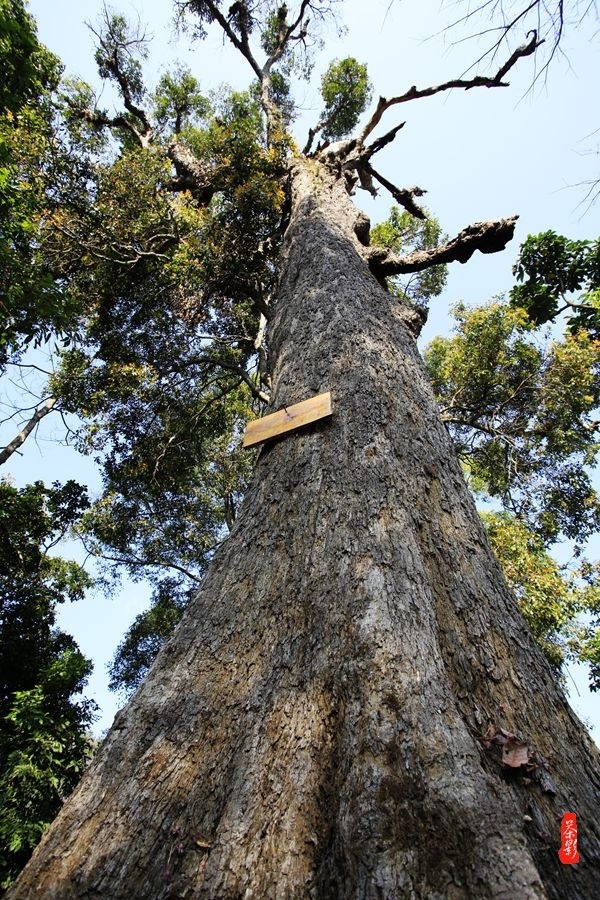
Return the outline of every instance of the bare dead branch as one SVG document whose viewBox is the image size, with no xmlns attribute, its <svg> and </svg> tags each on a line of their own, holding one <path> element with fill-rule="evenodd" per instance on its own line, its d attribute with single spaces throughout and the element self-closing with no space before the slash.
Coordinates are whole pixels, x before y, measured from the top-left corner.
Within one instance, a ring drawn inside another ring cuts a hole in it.
<svg viewBox="0 0 600 900">
<path fill-rule="evenodd" d="M 378 124 L 386 111 L 394 105 L 430 96 L 453 89 L 462 89 L 467 90 L 477 87 L 495 88 L 508 86 L 508 83 L 502 80 L 519 59 L 533 53 L 540 43 L 537 39 L 537 32 L 533 32 L 533 36 L 528 43 L 515 50 L 507 62 L 503 64 L 493 77 L 479 76 L 469 79 L 458 78 L 436 85 L 421 89 L 413 86 L 404 94 L 388 99 L 380 97 L 376 108 L 372 116 L 358 137 L 358 145 L 363 144 Z"/>
<path fill-rule="evenodd" d="M 418 219 L 425 220 L 427 216 L 423 209 L 414 201 L 414 197 L 421 197 L 427 192 L 423 189 L 417 186 L 407 189 L 401 189 L 397 187 L 383 176 L 373 169 L 369 162 L 364 167 L 368 173 L 390 192 L 393 197 L 405 210 Z"/>
<path fill-rule="evenodd" d="M 394 140 L 399 130 L 400 130 L 407 124 L 403 122 L 393 128 L 384 135 L 376 140 L 370 145 L 365 150 L 364 158 L 369 159 Z"/>
<path fill-rule="evenodd" d="M 0 452 L 0 465 L 4 464 L 23 444 L 31 433 L 43 418 L 51 412 L 58 402 L 57 398 L 50 397 L 40 406 L 22 429 Z"/>
<path fill-rule="evenodd" d="M 532 36 L 530 40 L 516 49 L 507 61 L 498 71 L 496 75 L 496 79 L 501 80 L 516 63 L 520 58 L 533 54 L 535 50 L 542 42 L 537 40 L 537 30 L 532 30 L 527 33 L 527 37 Z"/>
<path fill-rule="evenodd" d="M 596 0 L 591 0 L 585 6 L 582 13 L 573 18 L 570 22 L 565 21 L 565 9 L 564 0 L 523 0 L 522 5 L 518 3 L 505 4 L 499 0 L 486 0 L 469 8 L 467 13 L 449 24 L 445 30 L 450 31 L 486 14 L 492 23 L 489 28 L 477 31 L 461 39 L 461 42 L 475 38 L 479 39 L 492 33 L 495 37 L 492 42 L 472 65 L 471 69 L 478 65 L 486 58 L 494 59 L 504 43 L 508 42 L 509 38 L 530 13 L 535 15 L 538 34 L 543 35 L 540 44 L 548 38 L 550 42 L 550 50 L 546 60 L 532 81 L 532 85 L 546 72 L 554 57 L 559 51 L 566 25 L 576 23 L 581 24 L 591 10 L 596 9 Z M 580 4 L 578 0 L 572 5 L 579 14 Z M 508 15 L 513 11 L 515 4 L 517 8 L 512 16 Z"/>
<path fill-rule="evenodd" d="M 307 140 L 302 152 L 305 156 L 309 154 L 312 147 L 313 142 L 316 135 L 318 133 L 322 126 L 320 122 L 313 128 L 309 128 Z"/>
<path fill-rule="evenodd" d="M 385 248 L 371 247 L 366 251 L 370 269 L 378 276 L 389 276 L 421 271 L 436 265 L 457 261 L 464 264 L 477 249 L 484 254 L 500 252 L 512 238 L 518 216 L 509 218 L 473 224 L 462 230 L 456 237 L 436 248 L 415 251 L 404 256 L 397 256 Z"/>
</svg>

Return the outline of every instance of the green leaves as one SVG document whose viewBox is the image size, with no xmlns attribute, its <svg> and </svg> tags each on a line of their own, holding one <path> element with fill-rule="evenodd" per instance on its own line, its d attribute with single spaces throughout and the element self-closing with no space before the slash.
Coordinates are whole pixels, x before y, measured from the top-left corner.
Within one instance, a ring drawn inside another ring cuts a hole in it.
<svg viewBox="0 0 600 900">
<path fill-rule="evenodd" d="M 92 743 L 85 730 L 92 717 L 92 706 L 87 703 L 72 704 L 67 698 L 80 689 L 90 671 L 90 664 L 76 651 L 66 650 L 40 674 L 41 683 L 28 690 L 16 691 L 11 705 L 0 730 L 0 885 L 6 888 L 16 876 L 37 844 L 45 828 L 50 824 L 66 798 L 76 785 L 91 756 Z"/>
<path fill-rule="evenodd" d="M 26 10 L 22 0 L 0 0 L 0 70 L 2 74 L 0 85 L 0 115 L 8 113 L 17 114 L 23 106 L 33 103 L 48 89 L 56 86 L 60 72 L 60 64 L 57 58 L 37 41 L 35 22 Z"/>
<path fill-rule="evenodd" d="M 506 513 L 482 513 L 482 518 L 495 553 L 502 567 L 506 580 L 514 592 L 526 621 L 549 661 L 558 674 L 562 674 L 565 662 L 574 661 L 590 663 L 590 686 L 592 690 L 600 690 L 600 585 L 598 581 L 598 566 L 584 562 L 575 567 L 560 566 L 546 550 L 543 540 L 517 518 Z"/>
<path fill-rule="evenodd" d="M 208 116 L 211 111 L 210 103 L 206 97 L 201 94 L 198 81 L 191 73 L 188 67 L 180 65 L 171 73 L 165 73 L 161 78 L 154 93 L 154 112 L 159 128 L 168 129 L 177 134 L 181 132 L 185 126 L 196 125 Z"/>
<path fill-rule="evenodd" d="M 158 585 L 153 593 L 151 607 L 136 617 L 119 646 L 110 667 L 110 690 L 120 691 L 128 697 L 137 688 L 145 676 L 164 642 L 169 638 L 193 595 L 193 591 L 185 588 L 179 579 L 167 578 Z"/>
<path fill-rule="evenodd" d="M 326 140 L 336 140 L 348 134 L 355 128 L 360 116 L 371 99 L 372 87 L 369 81 L 366 66 L 352 57 L 331 62 L 322 78 L 321 91 L 325 106 L 321 119 L 323 136 Z"/>
<path fill-rule="evenodd" d="M 528 238 L 521 247 L 514 271 L 518 284 L 510 292 L 511 303 L 525 309 L 534 324 L 541 324 L 555 319 L 559 312 L 571 308 L 571 315 L 567 322 L 572 331 L 584 327 L 595 335 L 600 335 L 600 301 L 597 290 L 600 286 L 600 241 L 574 241 L 558 235 L 551 230 Z M 584 293 L 576 302 L 570 295 L 583 289 Z"/>
<path fill-rule="evenodd" d="M 561 342 L 536 335 L 524 311 L 495 300 L 485 306 L 469 310 L 462 306 L 455 309 L 457 324 L 455 337 L 435 339 L 425 351 L 425 362 L 445 419 L 474 489 L 500 499 L 548 543 L 562 536 L 584 541 L 600 524 L 600 504 L 587 470 L 597 456 L 595 410 L 600 400 L 600 344 L 586 332 L 568 333 Z"/>
<path fill-rule="evenodd" d="M 99 42 L 95 55 L 98 71 L 101 78 L 115 81 L 120 88 L 126 83 L 129 98 L 134 101 L 141 101 L 145 94 L 142 71 L 142 62 L 147 56 L 147 46 L 143 36 L 132 29 L 123 15 L 111 14 L 105 9 L 101 31 L 96 33 Z"/>
<path fill-rule="evenodd" d="M 592 483 L 590 469 L 597 461 L 600 394 L 600 341 L 595 330 L 587 330 L 589 309 L 575 308 L 561 340 L 535 329 L 536 319 L 545 321 L 556 313 L 558 290 L 575 289 L 594 277 L 592 245 L 582 241 L 575 246 L 551 233 L 527 240 L 519 255 L 521 275 L 529 271 L 536 288 L 526 283 L 524 295 L 512 290 L 510 306 L 500 298 L 472 310 L 460 305 L 455 308 L 456 326 L 454 336 L 434 339 L 425 352 L 425 361 L 442 413 L 460 457 L 471 488 L 482 499 L 499 501 L 505 512 L 482 515 L 490 540 L 531 630 L 558 672 L 566 659 L 589 663 L 591 689 L 600 688 L 600 590 L 598 586 L 598 567 L 581 560 L 585 541 L 600 529 L 600 500 Z M 556 541 L 573 540 L 577 568 L 560 567 L 547 552 Z M 532 320 L 528 314 L 534 309 L 528 302 L 543 295 L 547 298 Z M 515 297 L 527 299 L 516 304 Z"/>
<path fill-rule="evenodd" d="M 66 300 L 41 252 L 41 235 L 48 206 L 61 201 L 64 190 L 77 171 L 75 160 L 65 162 L 63 145 L 56 132 L 50 93 L 56 86 L 60 69 L 58 60 L 38 43 L 33 22 L 19 0 L 0 0 L 0 69 L 3 73 L 0 95 L 0 369 L 13 354 L 17 355 L 30 343 L 42 343 L 51 333 L 68 334 L 75 312 Z"/>
<path fill-rule="evenodd" d="M 567 651 L 567 640 L 572 632 L 577 617 L 585 608 L 585 590 L 578 584 L 575 576 L 560 567 L 547 551 L 541 538 L 527 528 L 525 524 L 507 513 L 482 513 L 482 518 L 492 545 L 508 583 L 516 595 L 522 612 L 532 632 L 542 647 L 548 659 L 557 671 L 561 670 Z"/>
<path fill-rule="evenodd" d="M 79 600 L 92 581 L 77 563 L 48 554 L 54 542 L 65 534 L 88 504 L 84 489 L 74 482 L 47 488 L 39 482 L 19 490 L 0 480 L 0 881 L 5 888 L 18 872 L 79 777 L 89 757 L 90 743 L 86 733 L 93 717 L 94 705 L 88 701 L 71 699 L 80 693 L 91 670 L 91 663 L 81 655 L 73 639 L 56 627 L 56 605 L 67 600 Z"/>
<path fill-rule="evenodd" d="M 435 217 L 429 215 L 423 220 L 415 218 L 405 210 L 401 212 L 397 206 L 393 205 L 387 220 L 374 226 L 370 233 L 370 245 L 388 248 L 399 256 L 413 251 L 437 248 L 444 239 L 439 222 Z M 388 279 L 388 287 L 393 293 L 414 303 L 423 308 L 427 307 L 429 299 L 439 295 L 444 289 L 447 278 L 447 265 L 438 265 L 414 274 L 408 278 L 395 277 Z"/>
</svg>

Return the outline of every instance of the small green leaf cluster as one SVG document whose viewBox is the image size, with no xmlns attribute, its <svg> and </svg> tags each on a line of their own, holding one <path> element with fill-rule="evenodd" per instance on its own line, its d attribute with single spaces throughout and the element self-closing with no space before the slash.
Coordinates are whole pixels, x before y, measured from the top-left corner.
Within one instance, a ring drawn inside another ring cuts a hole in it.
<svg viewBox="0 0 600 900">
<path fill-rule="evenodd" d="M 110 688 L 129 697 L 143 680 L 164 642 L 169 638 L 193 596 L 194 591 L 184 587 L 180 581 L 174 578 L 165 578 L 155 588 L 149 609 L 137 616 L 119 645 L 110 667 Z"/>
<path fill-rule="evenodd" d="M 160 129 L 177 134 L 181 132 L 185 127 L 194 126 L 206 119 L 212 112 L 210 101 L 200 92 L 200 85 L 187 66 L 179 65 L 172 71 L 162 75 L 155 90 L 153 97 L 153 105 L 155 118 Z"/>
<path fill-rule="evenodd" d="M 372 87 L 369 80 L 366 66 L 352 57 L 339 60 L 334 60 L 329 66 L 322 78 L 321 93 L 325 106 L 321 119 L 324 139 L 329 140 L 337 140 L 353 131 L 372 96 Z"/>
<path fill-rule="evenodd" d="M 370 232 L 370 245 L 385 247 L 400 256 L 414 251 L 437 248 L 444 239 L 439 221 L 428 213 L 425 219 L 419 219 L 393 205 L 388 219 L 375 225 Z M 440 295 L 444 288 L 447 278 L 447 265 L 438 265 L 414 274 L 407 278 L 396 276 L 387 280 L 389 290 L 396 295 L 426 309 L 431 298 Z"/>
<path fill-rule="evenodd" d="M 141 101 L 145 95 L 142 67 L 142 59 L 146 58 L 148 53 L 144 38 L 133 34 L 128 22 L 123 15 L 105 13 L 105 22 L 102 31 L 97 33 L 99 43 L 95 53 L 95 59 L 100 77 L 121 84 L 121 78 L 126 81 L 129 94 L 133 101 Z"/>
</svg>

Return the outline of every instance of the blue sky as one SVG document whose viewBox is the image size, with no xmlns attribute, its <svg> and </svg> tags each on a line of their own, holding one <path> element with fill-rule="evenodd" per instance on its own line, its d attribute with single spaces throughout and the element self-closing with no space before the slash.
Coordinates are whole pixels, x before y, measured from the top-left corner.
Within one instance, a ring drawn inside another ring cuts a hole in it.
<svg viewBox="0 0 600 900">
<path fill-rule="evenodd" d="M 457 92 L 403 105 L 390 112 L 384 126 L 407 120 L 395 143 L 380 154 L 377 168 L 400 187 L 418 185 L 428 190 L 425 201 L 449 235 L 472 222 L 520 214 L 513 247 L 492 257 L 478 254 L 465 266 L 453 265 L 445 294 L 434 302 L 423 339 L 449 330 L 448 307 L 458 300 L 477 303 L 508 289 L 512 283 L 511 270 L 518 247 L 527 234 L 552 229 L 573 237 L 597 237 L 600 204 L 588 209 L 583 201 L 585 189 L 577 184 L 594 177 L 598 166 L 595 111 L 600 41 L 590 41 L 594 26 L 570 29 L 564 44 L 565 55 L 555 61 L 547 76 L 529 90 L 535 71 L 535 61 L 528 57 L 511 74 L 511 88 Z M 450 4 L 443 8 L 432 0 L 370 0 L 349 0 L 338 7 L 348 31 L 340 37 L 331 29 L 324 52 L 318 55 L 311 86 L 302 86 L 297 97 L 303 110 L 297 126 L 298 143 L 303 146 L 308 128 L 319 118 L 318 85 L 322 71 L 332 58 L 353 55 L 368 65 L 376 96 L 400 94 L 414 84 L 421 87 L 461 75 L 481 52 L 482 44 L 470 41 L 452 44 L 448 35 L 437 34 L 454 13 Z M 174 40 L 170 0 L 124 0 L 110 5 L 132 18 L 141 18 L 154 38 L 147 67 L 152 82 L 173 58 L 185 58 L 206 91 L 224 82 L 243 88 L 249 81 L 249 69 L 214 31 L 204 43 L 191 47 L 189 39 Z M 88 693 L 96 697 L 102 708 L 99 731 L 109 726 L 118 701 L 108 692 L 105 668 L 128 624 L 147 601 L 149 588 L 128 582 L 110 598 L 98 593 L 62 612 L 63 626 L 74 634 L 84 652 L 94 658 L 96 669 Z M 68 71 L 94 83 L 93 37 L 84 22 L 96 23 L 103 6 L 101 0 L 30 0 L 30 9 L 37 20 L 41 40 L 62 58 Z M 9 469 L 19 485 L 37 478 L 50 480 L 75 477 L 98 489 L 98 477 L 92 464 L 55 442 L 60 436 L 59 421 L 48 422 Z M 581 716 L 596 726 L 596 740 L 600 734 L 600 712 L 596 698 L 585 690 L 585 676 L 573 673 L 580 695 L 571 690 L 572 703 Z M 387 216 L 390 198 L 358 197 L 374 222 Z"/>
</svg>

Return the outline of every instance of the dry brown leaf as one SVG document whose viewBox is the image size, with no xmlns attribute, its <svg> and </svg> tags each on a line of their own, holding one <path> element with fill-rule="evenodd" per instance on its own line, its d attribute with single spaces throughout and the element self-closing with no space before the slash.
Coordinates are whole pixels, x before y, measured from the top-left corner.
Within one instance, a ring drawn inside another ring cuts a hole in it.
<svg viewBox="0 0 600 900">
<path fill-rule="evenodd" d="M 518 768 L 528 764 L 530 752 L 527 745 L 513 738 L 511 738 L 504 743 L 502 750 L 502 760 L 503 764 L 512 768 Z"/>
</svg>

